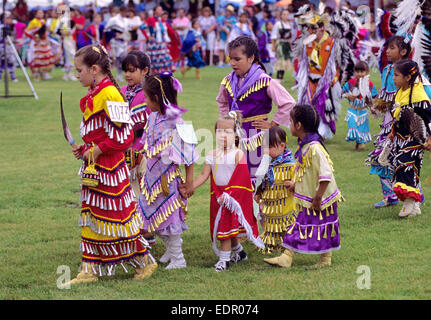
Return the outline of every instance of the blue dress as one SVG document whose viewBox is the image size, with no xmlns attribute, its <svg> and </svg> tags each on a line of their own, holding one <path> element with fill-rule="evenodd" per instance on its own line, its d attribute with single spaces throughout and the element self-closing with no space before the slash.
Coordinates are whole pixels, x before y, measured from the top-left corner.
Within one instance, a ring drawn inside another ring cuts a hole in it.
<svg viewBox="0 0 431 320">
<path fill-rule="evenodd" d="M 204 40 L 200 31 L 193 29 L 191 29 L 184 40 L 181 50 L 181 54 L 187 56 L 187 66 L 191 68 L 201 68 L 207 65 L 206 64 L 202 57 L 200 48 L 193 50 L 193 47 L 199 40 L 202 45 Z"/>
<path fill-rule="evenodd" d="M 368 110 L 363 97 L 359 94 L 354 101 L 349 101 L 349 105 L 345 119 L 348 124 L 348 130 L 346 138 L 346 141 L 354 141 L 357 143 L 367 143 L 371 141 L 371 137 L 369 125 L 369 117 Z M 343 93 L 347 93 L 351 94 L 358 90 L 356 85 L 358 81 L 355 77 L 344 84 L 342 89 Z M 369 87 L 371 95 L 374 98 L 378 93 L 371 81 L 369 81 Z"/>
</svg>

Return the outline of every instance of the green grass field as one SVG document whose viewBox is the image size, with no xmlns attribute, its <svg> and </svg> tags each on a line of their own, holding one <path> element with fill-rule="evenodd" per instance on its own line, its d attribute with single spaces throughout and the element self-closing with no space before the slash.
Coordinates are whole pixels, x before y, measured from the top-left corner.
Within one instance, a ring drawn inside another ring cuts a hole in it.
<svg viewBox="0 0 431 320">
<path fill-rule="evenodd" d="M 141 282 L 133 281 L 133 268 L 129 274 L 118 267 L 116 277 L 102 279 L 96 283 L 74 286 L 70 290 L 57 288 L 58 267 L 65 266 L 70 268 L 72 278 L 76 275 L 80 260 L 80 230 L 78 226 L 80 182 L 77 174 L 80 164 L 73 156 L 63 136 L 59 108 L 59 96 L 62 89 L 66 119 L 75 138 L 79 142 L 79 125 L 81 118 L 79 99 L 87 93 L 78 82 L 64 82 L 60 68 L 53 73 L 54 79 L 34 84 L 39 98 L 0 98 L 0 243 L 0 299 L 64 300 L 79 299 L 157 299 L 208 300 L 255 299 L 259 300 L 324 299 L 431 299 L 431 243 L 430 184 L 424 180 L 431 174 L 430 155 L 426 153 L 421 174 L 426 201 L 422 209 L 423 215 L 402 221 L 397 216 L 401 206 L 376 210 L 371 205 L 381 199 L 380 187 L 377 177 L 369 175 L 363 161 L 372 148 L 371 143 L 361 152 L 353 151 L 354 144 L 344 141 L 347 129 L 344 119 L 347 104 L 343 101 L 343 110 L 337 124 L 337 133 L 335 139 L 325 142 L 334 163 L 336 181 L 346 200 L 339 208 L 341 232 L 341 249 L 334 253 L 332 267 L 318 270 L 308 270 L 307 267 L 317 262 L 318 256 L 296 254 L 293 267 L 289 270 L 271 267 L 263 262 L 263 257 L 249 241 L 244 244 L 250 260 L 234 266 L 224 273 L 215 273 L 213 266 L 217 259 L 211 247 L 209 228 L 209 182 L 197 190 L 189 202 L 188 230 L 183 235 L 183 250 L 188 264 L 188 268 L 168 271 L 161 265 L 151 278 Z M 206 128 L 212 130 L 218 114 L 216 98 L 220 81 L 231 69 L 208 67 L 202 70 L 203 81 L 194 80 L 194 72 L 189 72 L 186 79 L 182 80 L 184 91 L 179 98 L 180 105 L 189 109 L 184 119 L 193 121 L 195 130 Z M 22 72 L 18 69 L 19 83 L 10 83 L 10 94 L 32 94 Z M 363 271 L 360 266 L 368 266 L 371 288 L 361 289 Z M 164 246 L 159 239 L 151 252 L 157 260 L 163 254 Z M 296 97 L 296 93 L 289 89 L 295 84 L 291 75 L 282 83 Z M 372 134 L 378 133 L 379 120 L 372 118 L 370 123 Z M 373 72 L 374 84 L 379 88 L 380 82 L 378 74 Z M 289 133 L 289 147 L 294 148 L 296 141 Z M 195 169 L 195 177 L 202 170 L 199 164 Z M 2 81 L 0 95 L 4 94 Z"/>
</svg>

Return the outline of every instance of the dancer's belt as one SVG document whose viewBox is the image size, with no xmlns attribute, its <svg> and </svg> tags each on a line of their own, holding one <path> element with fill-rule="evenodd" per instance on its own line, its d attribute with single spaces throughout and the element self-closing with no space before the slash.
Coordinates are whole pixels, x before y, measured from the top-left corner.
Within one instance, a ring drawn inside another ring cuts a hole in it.
<svg viewBox="0 0 431 320">
<path fill-rule="evenodd" d="M 269 113 L 265 114 L 263 114 L 250 117 L 244 118 L 242 121 L 243 123 L 250 122 L 261 119 L 267 119 L 269 115 Z"/>
</svg>

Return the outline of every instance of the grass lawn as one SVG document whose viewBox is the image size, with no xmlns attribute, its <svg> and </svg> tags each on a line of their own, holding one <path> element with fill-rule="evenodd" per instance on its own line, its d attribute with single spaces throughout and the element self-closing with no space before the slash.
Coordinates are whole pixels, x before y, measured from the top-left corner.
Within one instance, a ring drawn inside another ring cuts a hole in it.
<svg viewBox="0 0 431 320">
<path fill-rule="evenodd" d="M 431 299 L 431 243 L 430 184 L 424 180 L 431 175 L 430 154 L 426 153 L 421 174 L 426 201 L 422 208 L 423 215 L 406 220 L 400 220 L 397 215 L 402 205 L 376 210 L 371 206 L 382 198 L 377 176 L 370 176 L 364 163 L 367 153 L 372 150 L 372 143 L 367 144 L 365 151 L 353 151 L 354 144 L 345 141 L 347 127 L 344 120 L 347 104 L 343 101 L 343 110 L 337 124 L 337 135 L 326 144 L 334 164 L 336 181 L 346 200 L 339 208 L 341 232 L 341 249 L 333 254 L 333 266 L 319 270 L 307 270 L 307 266 L 317 262 L 318 256 L 296 254 L 293 267 L 289 270 L 272 267 L 263 262 L 263 257 L 249 241 L 244 245 L 250 259 L 222 273 L 215 273 L 213 266 L 217 259 L 211 247 L 209 228 L 209 182 L 197 190 L 189 202 L 188 230 L 183 235 L 183 250 L 188 264 L 188 268 L 168 271 L 161 265 L 151 278 L 141 282 L 132 280 L 133 268 L 129 274 L 118 267 L 116 277 L 102 279 L 96 283 L 75 286 L 70 290 L 57 289 L 58 267 L 65 266 L 70 268 L 72 278 L 76 275 L 81 256 L 79 251 L 80 231 L 78 226 L 80 182 L 77 174 L 80 164 L 73 156 L 63 135 L 59 109 L 59 96 L 62 89 L 66 117 L 74 138 L 79 142 L 79 124 L 82 117 L 78 100 L 87 93 L 78 82 L 64 82 L 59 68 L 53 74 L 53 80 L 34 83 L 39 99 L 29 98 L 0 99 L 0 243 L 0 299 L 68 300 L 73 299 L 182 299 L 186 300 L 205 299 L 211 300 L 254 299 L 282 300 L 301 299 Z M 186 79 L 181 79 L 185 91 L 179 97 L 180 105 L 188 109 L 183 119 L 193 121 L 195 129 L 212 129 L 219 112 L 215 100 L 221 79 L 231 70 L 208 67 L 202 70 L 202 81 L 194 80 L 194 72 L 188 72 Z M 19 83 L 10 83 L 10 94 L 32 94 L 21 70 L 17 70 Z M 359 266 L 367 266 L 370 276 L 370 289 L 360 289 L 362 270 Z M 165 250 L 159 238 L 151 253 L 157 260 Z M 371 134 L 378 134 L 380 119 L 370 118 Z M 290 74 L 283 83 L 295 97 L 297 93 L 289 89 L 294 85 L 294 79 Z M 378 74 L 373 72 L 372 78 L 377 88 L 381 86 Z M 289 133 L 289 146 L 294 150 L 296 142 Z M 196 165 L 195 176 L 200 173 L 201 165 Z M 0 95 L 5 93 L 1 82 Z"/>
</svg>

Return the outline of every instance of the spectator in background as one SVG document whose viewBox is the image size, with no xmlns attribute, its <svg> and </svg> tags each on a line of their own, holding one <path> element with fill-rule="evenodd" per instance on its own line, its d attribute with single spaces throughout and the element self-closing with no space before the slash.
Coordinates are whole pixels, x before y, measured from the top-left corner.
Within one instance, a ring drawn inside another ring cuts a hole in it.
<svg viewBox="0 0 431 320">
<path fill-rule="evenodd" d="M 203 38 L 206 45 L 203 49 L 203 58 L 207 64 L 212 64 L 212 56 L 209 56 L 214 53 L 215 49 L 216 39 L 217 21 L 214 15 L 213 15 L 210 7 L 203 7 L 202 14 L 198 18 L 202 33 Z"/>
<path fill-rule="evenodd" d="M 191 23 L 189 19 L 186 17 L 186 13 L 185 9 L 182 8 L 178 10 L 178 14 L 177 18 L 173 20 L 172 25 L 173 29 L 177 31 L 180 37 L 181 41 L 183 41 L 188 31 L 191 27 Z"/>
<path fill-rule="evenodd" d="M 275 54 L 273 50 L 271 36 L 273 28 L 273 23 L 269 20 L 268 20 L 258 35 L 258 43 L 260 59 L 264 65 L 267 73 L 271 76 L 274 72 L 274 64 L 276 60 Z"/>
<path fill-rule="evenodd" d="M 128 42 L 130 38 L 130 35 L 128 31 L 129 25 L 127 15 L 128 11 L 126 7 L 123 6 L 119 9 L 114 7 L 112 13 L 116 13 L 108 22 L 105 29 L 109 34 L 109 41 L 107 37 L 107 40 L 112 48 L 111 53 L 114 67 L 117 71 L 117 81 L 123 81 L 122 70 L 122 60 L 127 53 Z"/>
<path fill-rule="evenodd" d="M 129 50 L 139 50 L 138 31 L 139 28 L 142 23 L 142 22 L 139 16 L 137 16 L 136 11 L 132 8 L 129 7 L 128 11 L 128 29 L 130 37 L 129 42 Z"/>
<path fill-rule="evenodd" d="M 151 11 L 154 12 L 155 8 L 158 6 L 159 2 L 159 0 L 146 0 L 145 5 L 145 9 L 147 13 Z"/>
<path fill-rule="evenodd" d="M 298 26 L 296 22 L 295 15 L 295 9 L 293 5 L 289 5 L 287 9 L 289 12 L 289 17 L 288 19 L 292 28 L 293 32 L 292 33 L 294 36 L 294 40 L 296 37 L 296 35 L 298 31 Z M 275 24 L 275 21 L 274 22 Z"/>
<path fill-rule="evenodd" d="M 258 27 L 259 23 L 259 22 L 255 15 L 255 11 L 254 6 L 246 6 L 243 8 L 244 12 L 247 12 L 250 22 L 251 20 L 252 25 L 252 29 L 255 35 L 258 35 L 259 31 Z"/>
<path fill-rule="evenodd" d="M 171 40 L 168 33 L 168 26 L 161 18 L 164 9 L 160 6 L 157 6 L 152 16 L 150 15 L 146 21 L 141 27 L 141 30 L 147 41 L 147 53 L 149 54 L 151 62 L 151 70 L 154 75 L 164 71 L 174 72 L 176 68 L 173 62 L 167 45 Z"/>
<path fill-rule="evenodd" d="M 88 34 L 92 37 L 93 43 L 97 43 L 101 41 L 102 39 L 104 26 L 102 23 L 102 15 L 100 14 L 94 14 L 92 23 L 88 26 L 86 30 Z"/>
<path fill-rule="evenodd" d="M 76 40 L 77 49 L 79 49 L 87 45 L 92 43 L 91 39 L 88 36 L 86 31 L 85 30 L 86 21 L 85 17 L 79 9 L 75 9 L 75 14 L 72 18 L 72 20 L 75 24 L 75 29 L 74 36 L 75 42 Z"/>
<path fill-rule="evenodd" d="M 277 61 L 274 67 L 277 72 L 277 80 L 281 81 L 284 77 L 285 71 L 292 69 L 291 56 L 292 48 L 291 44 L 293 37 L 293 31 L 289 21 L 289 12 L 287 9 L 283 9 L 281 13 L 281 19 L 275 23 L 273 28 L 271 37 L 273 46 L 273 51 L 275 52 Z"/>
<path fill-rule="evenodd" d="M 163 11 L 163 13 L 161 17 L 163 21 L 167 23 L 168 24 L 170 24 L 169 15 L 168 11 Z"/>
<path fill-rule="evenodd" d="M 159 0 L 159 5 L 162 7 L 163 11 L 167 11 L 168 14 L 173 11 L 174 11 L 174 1 L 172 0 L 161 0 L 160 2 Z"/>
<path fill-rule="evenodd" d="M 259 32 L 263 30 L 265 28 L 265 24 L 269 21 L 271 21 L 274 25 L 276 22 L 277 21 L 273 18 L 271 13 L 268 8 L 264 8 L 262 11 L 262 18 L 259 20 L 258 25 L 258 30 Z"/>
<path fill-rule="evenodd" d="M 249 20 L 247 12 L 242 12 L 239 16 L 238 22 L 235 23 L 231 31 L 228 41 L 229 42 L 240 36 L 247 36 L 251 38 L 256 40 L 256 37 L 253 31 L 253 29 L 251 21 Z"/>
<path fill-rule="evenodd" d="M 144 12 L 145 12 L 146 8 L 145 0 L 140 0 L 140 2 L 138 6 L 138 11 L 139 13 Z"/>
<path fill-rule="evenodd" d="M 190 9 L 190 1 L 188 0 L 176 0 L 173 8 L 175 11 L 179 11 L 180 9 L 184 9 L 185 12 L 188 13 Z"/>
<path fill-rule="evenodd" d="M 13 14 L 16 19 L 23 23 L 27 23 L 29 18 L 29 14 L 28 7 L 25 0 L 18 0 L 14 9 L 13 10 Z"/>
<path fill-rule="evenodd" d="M 173 21 L 177 18 L 177 12 L 173 11 L 170 13 L 169 20 L 169 22 L 172 26 Z"/>
<path fill-rule="evenodd" d="M 111 17 L 112 17 L 110 12 L 109 8 L 102 8 L 103 23 L 106 25 Z"/>
<path fill-rule="evenodd" d="M 236 23 L 236 19 L 234 15 L 233 16 L 234 11 L 234 7 L 232 5 L 228 5 L 225 10 L 220 10 L 220 14 L 217 18 L 218 30 L 218 39 L 217 44 L 219 56 L 219 61 L 216 67 L 225 67 L 225 53 L 227 46 L 228 38 L 231 31 L 233 27 Z"/>
<path fill-rule="evenodd" d="M 133 9 L 135 13 L 138 9 L 138 5 L 135 5 L 134 1 L 133 0 L 129 0 L 127 4 L 127 9 Z"/>
</svg>

